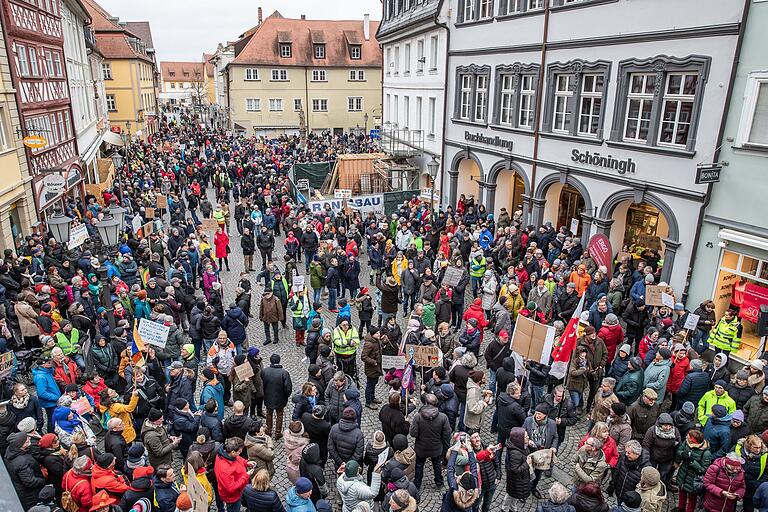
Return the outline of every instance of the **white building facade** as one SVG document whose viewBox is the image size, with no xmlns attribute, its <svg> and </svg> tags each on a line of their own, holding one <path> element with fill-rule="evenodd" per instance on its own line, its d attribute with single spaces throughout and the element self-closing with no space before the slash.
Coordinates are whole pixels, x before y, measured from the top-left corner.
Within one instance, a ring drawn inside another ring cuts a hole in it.
<svg viewBox="0 0 768 512">
<path fill-rule="evenodd" d="M 214 75 L 213 79 L 215 99 L 214 105 L 212 105 L 214 112 L 214 118 L 217 126 L 228 126 L 229 112 L 229 96 L 227 88 L 225 71 L 227 67 L 234 59 L 235 55 L 234 48 L 234 44 L 228 42 L 226 45 L 220 43 L 215 52 L 209 61 L 214 67 Z"/>
<path fill-rule="evenodd" d="M 376 36 L 383 48 L 383 81 L 382 112 L 376 117 L 381 118 L 382 149 L 395 156 L 407 157 L 410 164 L 417 168 L 419 173 L 418 187 L 422 190 L 422 199 L 429 201 L 433 197 L 436 205 L 447 201 L 447 195 L 441 199 L 439 178 L 433 183 L 426 164 L 434 159 L 442 166 L 443 136 L 448 30 L 441 24 L 448 21 L 448 5 L 441 6 L 440 0 L 411 1 L 385 0 L 383 7 L 383 18 Z M 441 15 L 441 8 L 446 12 Z"/>
<path fill-rule="evenodd" d="M 90 18 L 79 1 L 67 0 L 61 3 L 62 27 L 64 39 L 64 56 L 66 61 L 68 82 L 72 108 L 73 122 L 84 173 L 87 183 L 98 183 L 99 175 L 96 160 L 98 156 L 103 134 L 108 129 L 105 108 L 100 109 L 98 103 L 104 101 L 103 82 L 98 55 L 94 55 L 95 43 L 92 33 L 86 23 Z M 97 97 L 100 88 L 102 93 Z M 91 66 L 100 66 L 95 69 Z"/>
<path fill-rule="evenodd" d="M 713 162 L 730 82 L 744 3 L 713 0 L 570 0 L 462 0 L 452 9 L 445 145 L 446 185 L 452 206 L 462 194 L 471 194 L 492 213 L 521 211 L 524 224 L 540 225 L 548 221 L 556 227 L 574 227 L 584 244 L 597 232 L 610 238 L 613 254 L 626 249 L 657 248 L 664 260 L 662 278 L 682 293 L 690 266 L 695 230 L 707 188 L 694 182 L 698 165 Z"/>
</svg>

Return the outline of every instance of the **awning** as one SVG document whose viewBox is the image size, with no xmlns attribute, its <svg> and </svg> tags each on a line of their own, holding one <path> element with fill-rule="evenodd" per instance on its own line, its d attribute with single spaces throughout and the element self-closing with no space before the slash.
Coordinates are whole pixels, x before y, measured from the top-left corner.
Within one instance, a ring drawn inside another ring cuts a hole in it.
<svg viewBox="0 0 768 512">
<path fill-rule="evenodd" d="M 91 143 L 82 153 L 81 160 L 87 165 L 94 159 L 105 134 L 112 132 L 105 131 L 105 132 L 97 136 Z"/>
<path fill-rule="evenodd" d="M 724 240 L 759 249 L 764 251 L 768 251 L 768 239 L 761 237 L 729 229 L 719 229 L 718 237 Z"/>
<path fill-rule="evenodd" d="M 111 131 L 107 131 L 104 133 L 103 140 L 106 142 L 113 145 L 123 146 L 124 145 L 122 137 L 118 134 Z"/>
</svg>

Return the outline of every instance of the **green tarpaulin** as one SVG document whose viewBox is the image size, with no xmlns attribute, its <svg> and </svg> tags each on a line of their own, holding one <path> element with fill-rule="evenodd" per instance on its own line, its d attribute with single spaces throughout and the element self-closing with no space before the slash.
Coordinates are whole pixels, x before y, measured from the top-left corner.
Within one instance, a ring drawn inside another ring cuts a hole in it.
<svg viewBox="0 0 768 512">
<path fill-rule="evenodd" d="M 327 176 L 332 170 L 332 162 L 319 162 L 317 163 L 300 163 L 293 166 L 294 181 L 297 182 L 302 179 L 308 179 L 310 187 L 314 189 L 320 189 L 322 186 Z"/>
</svg>

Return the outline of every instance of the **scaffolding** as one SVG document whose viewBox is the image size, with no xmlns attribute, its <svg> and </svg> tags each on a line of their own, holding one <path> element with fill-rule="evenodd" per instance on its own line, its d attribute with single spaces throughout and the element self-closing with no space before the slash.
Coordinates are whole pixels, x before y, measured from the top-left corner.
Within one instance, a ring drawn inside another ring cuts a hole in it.
<svg viewBox="0 0 768 512">
<path fill-rule="evenodd" d="M 397 123 L 388 123 L 383 124 L 381 131 L 381 138 L 382 150 L 394 157 L 403 158 L 408 158 L 422 155 L 424 144 L 424 130 L 412 130 L 406 127 L 400 128 Z"/>
<path fill-rule="evenodd" d="M 418 170 L 403 158 L 394 158 L 383 153 L 370 153 L 366 154 L 344 154 L 338 156 L 333 171 L 328 174 L 321 188 L 321 195 L 331 195 L 338 190 L 349 191 L 352 196 L 372 194 L 378 194 L 395 191 L 410 190 L 414 188 L 414 183 L 418 184 Z"/>
</svg>

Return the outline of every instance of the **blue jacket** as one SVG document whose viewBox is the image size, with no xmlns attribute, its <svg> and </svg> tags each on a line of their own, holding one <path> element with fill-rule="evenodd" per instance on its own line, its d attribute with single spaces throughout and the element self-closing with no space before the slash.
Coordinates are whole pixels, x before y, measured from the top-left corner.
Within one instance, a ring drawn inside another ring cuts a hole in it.
<svg viewBox="0 0 768 512">
<path fill-rule="evenodd" d="M 757 489 L 754 495 L 753 500 L 753 505 L 755 510 L 758 510 L 758 512 L 763 512 L 768 509 L 768 482 L 763 482 Z"/>
<path fill-rule="evenodd" d="M 479 238 L 478 243 L 482 249 L 486 251 L 489 250 L 491 244 L 494 240 L 493 234 L 485 227 L 480 234 Z"/>
<path fill-rule="evenodd" d="M 297 495 L 295 486 L 289 489 L 285 498 L 286 504 L 286 512 L 316 512 L 316 509 L 312 501 Z"/>
<path fill-rule="evenodd" d="M 53 377 L 54 372 L 53 368 L 48 369 L 41 367 L 35 367 L 32 369 L 33 377 L 33 381 L 35 385 L 40 405 L 43 408 L 48 408 L 55 407 L 58 399 L 61 395 L 59 388 Z"/>
<path fill-rule="evenodd" d="M 597 302 L 594 302 L 589 310 L 589 321 L 592 326 L 597 330 L 599 330 L 605 318 L 608 314 L 613 313 L 612 305 L 608 301 L 606 312 L 604 313 L 599 312 L 597 306 Z M 598 294 L 595 300 L 599 299 L 602 294 Z"/>
<path fill-rule="evenodd" d="M 706 392 L 710 390 L 711 383 L 709 374 L 702 370 L 691 370 L 685 377 L 677 393 L 679 404 L 689 401 L 697 405 Z"/>
<path fill-rule="evenodd" d="M 705 438 L 709 444 L 710 449 L 713 459 L 719 458 L 727 455 L 730 447 L 731 415 L 727 415 L 720 419 L 712 418 L 706 423 L 703 433 Z"/>
<path fill-rule="evenodd" d="M 155 500 L 158 512 L 175 512 L 176 508 L 176 501 L 180 493 L 176 484 L 177 483 L 167 483 L 155 477 L 154 481 L 155 493 Z"/>
<path fill-rule="evenodd" d="M 242 492 L 242 500 L 249 512 L 284 512 L 284 508 L 279 496 L 274 490 L 270 489 L 263 491 L 256 491 L 249 483 Z"/>
<path fill-rule="evenodd" d="M 624 360 L 621 359 L 617 349 L 616 355 L 607 372 L 607 376 L 614 378 L 618 383 L 621 379 L 628 370 L 629 356 Z"/>
<path fill-rule="evenodd" d="M 650 388 L 657 392 L 659 403 L 663 402 L 666 391 L 666 385 L 670 374 L 671 364 L 671 360 L 663 360 L 660 362 L 652 362 L 645 370 L 643 388 Z"/>
<path fill-rule="evenodd" d="M 337 316 L 336 323 L 337 328 L 345 317 L 351 323 L 351 306 L 349 303 L 339 309 Z"/>
<path fill-rule="evenodd" d="M 223 421 L 225 408 L 224 399 L 224 389 L 221 383 L 217 381 L 212 386 L 211 381 L 207 381 L 203 386 L 200 397 L 200 405 L 199 407 L 202 411 L 207 401 L 212 398 L 216 400 L 217 404 L 217 414 L 219 419 Z"/>
<path fill-rule="evenodd" d="M 640 280 L 635 282 L 630 290 L 630 295 L 633 302 L 637 303 L 640 299 L 644 300 L 645 296 L 646 286 L 644 280 Z"/>
<path fill-rule="evenodd" d="M 242 344 L 246 339 L 246 329 L 245 329 L 249 322 L 248 318 L 239 307 L 229 308 L 221 324 L 221 328 L 225 330 L 230 340 L 236 345 Z"/>
</svg>

